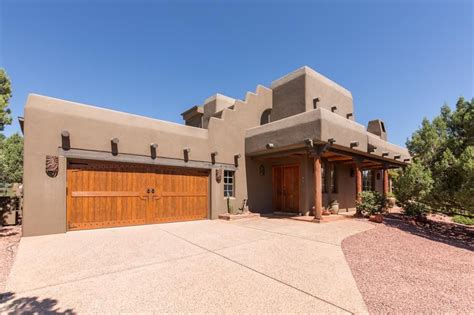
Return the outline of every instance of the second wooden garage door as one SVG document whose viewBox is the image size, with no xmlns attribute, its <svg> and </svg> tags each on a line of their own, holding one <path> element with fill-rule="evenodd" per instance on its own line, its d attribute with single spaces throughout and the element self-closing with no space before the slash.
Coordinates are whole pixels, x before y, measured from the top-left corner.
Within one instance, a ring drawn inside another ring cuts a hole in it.
<svg viewBox="0 0 474 315">
<path fill-rule="evenodd" d="M 203 219 L 208 217 L 208 171 L 203 171 L 161 167 L 137 164 L 72 160 L 68 162 L 67 181 L 67 216 L 68 230 L 73 230 L 155 223 Z"/>
</svg>

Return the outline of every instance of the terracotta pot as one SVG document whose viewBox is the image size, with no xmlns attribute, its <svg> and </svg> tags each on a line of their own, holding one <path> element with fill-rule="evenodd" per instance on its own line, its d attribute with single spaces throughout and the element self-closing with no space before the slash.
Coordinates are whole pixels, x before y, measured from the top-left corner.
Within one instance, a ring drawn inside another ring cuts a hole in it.
<svg viewBox="0 0 474 315">
<path fill-rule="evenodd" d="M 396 204 L 396 198 L 394 197 L 388 197 L 387 200 L 388 206 L 389 208 L 393 208 Z"/>
<path fill-rule="evenodd" d="M 374 214 L 376 215 L 372 215 L 369 217 L 369 221 L 370 221 L 377 223 L 382 223 L 383 221 L 383 216 L 380 214 Z"/>
<path fill-rule="evenodd" d="M 332 204 L 330 208 L 330 212 L 333 214 L 338 214 L 339 210 L 339 204 L 337 203 L 333 203 L 335 204 Z"/>
</svg>

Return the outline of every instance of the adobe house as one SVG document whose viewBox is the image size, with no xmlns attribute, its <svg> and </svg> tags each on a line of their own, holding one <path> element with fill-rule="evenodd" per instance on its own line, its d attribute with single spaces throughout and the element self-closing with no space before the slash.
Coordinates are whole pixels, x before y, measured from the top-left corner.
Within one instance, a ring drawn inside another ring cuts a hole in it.
<svg viewBox="0 0 474 315">
<path fill-rule="evenodd" d="M 258 86 L 255 93 L 247 93 L 244 101 L 217 94 L 182 113 L 186 125 L 183 125 L 33 94 L 29 96 L 25 108 L 24 129 L 24 203 L 23 236 L 50 234 L 83 229 L 215 218 L 228 211 L 227 196 L 233 209 L 243 208 L 246 200 L 249 209 L 254 212 L 281 211 L 315 215 L 315 221 L 324 220 L 321 216 L 322 209 L 332 200 L 337 200 L 343 209 L 354 208 L 357 193 L 364 190 L 388 191 L 388 169 L 401 167 L 410 162 L 410 156 L 406 149 L 387 142 L 387 132 L 382 120 L 372 120 L 367 127 L 355 122 L 352 93 L 306 66 L 271 83 L 271 88 Z"/>
</svg>

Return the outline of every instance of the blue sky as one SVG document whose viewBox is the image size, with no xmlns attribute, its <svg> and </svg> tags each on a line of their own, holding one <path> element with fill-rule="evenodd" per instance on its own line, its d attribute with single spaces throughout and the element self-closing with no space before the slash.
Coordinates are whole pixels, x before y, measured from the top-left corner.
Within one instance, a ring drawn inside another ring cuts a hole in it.
<svg viewBox="0 0 474 315">
<path fill-rule="evenodd" d="M 380 118 L 385 121 L 391 142 L 404 145 L 406 139 L 420 124 L 423 117 L 433 118 L 445 102 L 453 106 L 460 95 L 470 99 L 473 95 L 473 1 L 344 1 L 140 1 L 36 1 L 0 0 L 0 66 L 6 69 L 12 80 L 14 95 L 10 103 L 14 116 L 21 116 L 28 93 L 36 93 L 181 123 L 180 113 L 217 92 L 236 98 L 242 98 L 259 84 L 269 86 L 272 81 L 304 65 L 308 65 L 351 91 L 354 98 L 356 121 L 365 124 L 371 119 Z M 8 135 L 19 130 L 17 121 L 4 132 Z"/>
</svg>

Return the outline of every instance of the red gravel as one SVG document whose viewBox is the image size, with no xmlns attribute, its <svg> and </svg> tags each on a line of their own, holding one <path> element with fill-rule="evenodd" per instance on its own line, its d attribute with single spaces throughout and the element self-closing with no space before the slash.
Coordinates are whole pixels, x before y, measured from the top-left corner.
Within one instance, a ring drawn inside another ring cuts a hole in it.
<svg viewBox="0 0 474 315">
<path fill-rule="evenodd" d="M 18 246 L 21 236 L 21 226 L 3 227 L 0 226 L 0 293 L 4 292 L 6 282 L 15 258 Z"/>
<path fill-rule="evenodd" d="M 386 218 L 384 223 L 371 230 L 351 236 L 343 241 L 342 247 L 355 279 L 371 314 L 390 313 L 406 314 L 421 313 L 445 313 L 468 314 L 474 313 L 474 254 L 472 244 L 472 237 L 468 242 L 455 240 L 449 241 L 443 240 L 427 231 L 422 231 L 406 222 L 395 218 Z"/>
</svg>

